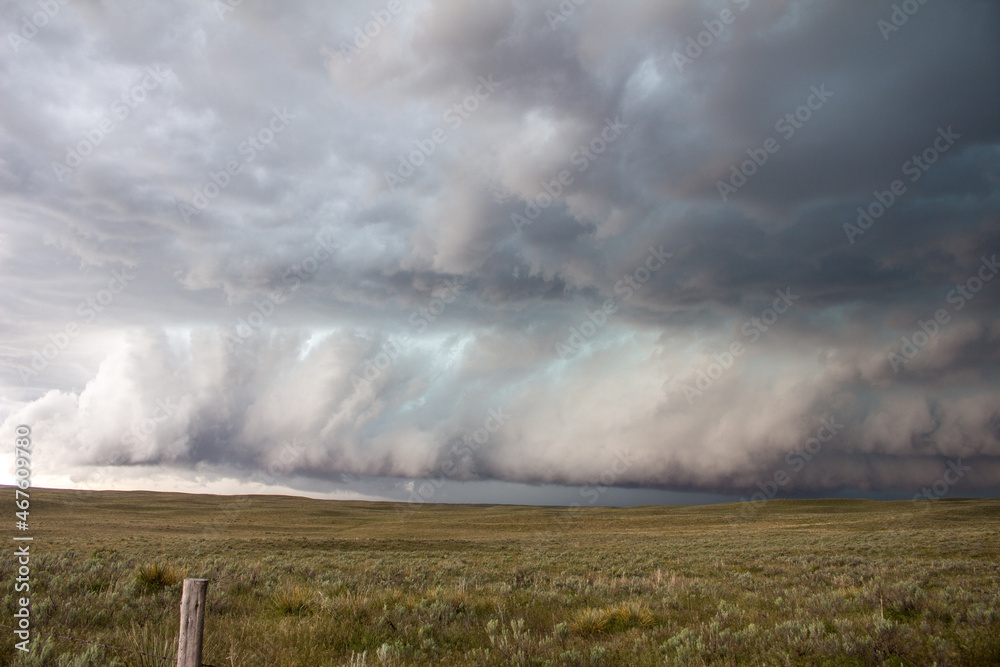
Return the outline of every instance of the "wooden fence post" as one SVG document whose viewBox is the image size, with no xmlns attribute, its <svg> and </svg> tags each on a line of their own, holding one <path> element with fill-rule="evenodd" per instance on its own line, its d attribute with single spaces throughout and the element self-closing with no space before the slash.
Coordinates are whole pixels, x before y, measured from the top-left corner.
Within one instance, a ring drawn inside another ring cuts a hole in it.
<svg viewBox="0 0 1000 667">
<path fill-rule="evenodd" d="M 208 583 L 208 579 L 184 579 L 180 612 L 180 629 L 177 658 L 177 667 L 201 667 L 202 661 L 204 610 Z"/>
</svg>

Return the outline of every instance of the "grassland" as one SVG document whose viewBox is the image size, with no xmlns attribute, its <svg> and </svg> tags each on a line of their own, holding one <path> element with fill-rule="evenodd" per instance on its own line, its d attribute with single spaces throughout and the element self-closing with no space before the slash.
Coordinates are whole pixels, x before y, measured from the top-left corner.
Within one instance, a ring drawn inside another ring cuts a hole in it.
<svg viewBox="0 0 1000 667">
<path fill-rule="evenodd" d="M 738 506 L 559 509 L 503 506 L 405 505 L 321 501 L 275 496 L 233 497 L 127 492 L 32 491 L 32 611 L 35 630 L 171 656 L 177 631 L 181 576 L 210 578 L 205 663 L 216 666 L 409 665 L 1000 665 L 1000 500 L 935 501 L 919 508 L 908 502 L 836 501 L 766 501 L 748 515 Z M 163 661 L 50 638 L 38 638 L 27 659 L 14 649 L 11 630 L 0 630 L 0 663 L 29 666 L 166 665 Z M 15 563 L 9 555 L 0 560 L 5 625 L 14 611 Z"/>
</svg>

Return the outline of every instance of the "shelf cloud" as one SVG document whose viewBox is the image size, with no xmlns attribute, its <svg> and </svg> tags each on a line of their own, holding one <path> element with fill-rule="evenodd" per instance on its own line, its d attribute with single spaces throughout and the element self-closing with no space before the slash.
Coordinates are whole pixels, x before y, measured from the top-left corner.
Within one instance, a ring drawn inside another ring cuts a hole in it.
<svg viewBox="0 0 1000 667">
<path fill-rule="evenodd" d="M 950 495 L 997 495 L 1000 477 L 1000 8 L 990 2 L 840 4 L 814 1 L 462 3 L 455 0 L 279 3 L 218 1 L 109 6 L 90 2 L 10 2 L 1 14 L 0 273 L 3 277 L 0 433 L 9 442 L 20 423 L 33 429 L 37 485 L 100 485 L 187 490 L 193 477 L 235 492 L 270 486 L 300 493 L 401 499 L 425 483 L 453 490 L 420 498 L 476 500 L 476 484 L 493 500 L 561 502 L 560 487 L 615 488 L 619 504 L 665 492 L 726 498 L 858 494 L 911 498 L 947 475 Z"/>
</svg>

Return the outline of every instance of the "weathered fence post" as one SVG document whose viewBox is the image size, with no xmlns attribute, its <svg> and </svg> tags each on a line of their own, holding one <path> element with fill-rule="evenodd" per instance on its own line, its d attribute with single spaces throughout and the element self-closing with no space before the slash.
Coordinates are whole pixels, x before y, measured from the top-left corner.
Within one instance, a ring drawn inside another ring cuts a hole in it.
<svg viewBox="0 0 1000 667">
<path fill-rule="evenodd" d="M 208 579 L 184 579 L 180 612 L 180 629 L 177 658 L 177 667 L 201 667 L 205 602 L 208 584 Z"/>
</svg>

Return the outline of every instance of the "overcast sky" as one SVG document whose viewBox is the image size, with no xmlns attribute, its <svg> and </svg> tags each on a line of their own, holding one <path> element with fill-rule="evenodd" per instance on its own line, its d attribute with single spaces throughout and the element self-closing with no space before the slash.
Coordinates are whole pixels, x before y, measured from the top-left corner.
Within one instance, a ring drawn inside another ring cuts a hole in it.
<svg viewBox="0 0 1000 667">
<path fill-rule="evenodd" d="M 699 502 L 748 497 L 998 495 L 1000 478 L 1000 6 L 978 0 L 845 3 L 791 0 L 487 2 L 107 2 L 5 2 L 0 19 L 0 309 L 0 412 L 4 483 L 12 481 L 14 428 L 23 423 L 33 429 L 35 486 L 300 493 L 321 497 L 592 504 Z"/>
</svg>

